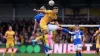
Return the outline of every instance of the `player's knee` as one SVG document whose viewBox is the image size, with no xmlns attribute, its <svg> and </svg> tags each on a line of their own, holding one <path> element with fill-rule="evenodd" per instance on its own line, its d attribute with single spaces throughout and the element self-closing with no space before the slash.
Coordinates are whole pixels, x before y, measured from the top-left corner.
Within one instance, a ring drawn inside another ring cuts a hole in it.
<svg viewBox="0 0 100 56">
<path fill-rule="evenodd" d="M 78 53 L 78 50 L 75 52 Z"/>
<path fill-rule="evenodd" d="M 81 52 L 81 50 L 78 50 L 78 52 Z"/>
<path fill-rule="evenodd" d="M 14 49 L 11 50 L 14 51 Z"/>
<path fill-rule="evenodd" d="M 6 48 L 6 50 L 7 52 L 9 48 Z"/>
<path fill-rule="evenodd" d="M 76 53 L 80 53 L 81 51 L 82 50 L 77 50 Z"/>
<path fill-rule="evenodd" d="M 43 32 L 42 30 L 43 34 L 48 34 L 47 30 L 43 30 Z"/>
<path fill-rule="evenodd" d="M 13 51 L 14 47 L 14 46 L 12 46 L 11 48 Z"/>
<path fill-rule="evenodd" d="M 78 50 L 78 53 L 81 53 L 81 50 Z"/>
</svg>

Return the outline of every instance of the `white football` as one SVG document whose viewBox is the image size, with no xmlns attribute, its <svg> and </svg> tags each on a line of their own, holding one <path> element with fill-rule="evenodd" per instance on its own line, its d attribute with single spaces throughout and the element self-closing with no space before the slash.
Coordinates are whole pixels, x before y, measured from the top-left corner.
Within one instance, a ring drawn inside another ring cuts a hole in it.
<svg viewBox="0 0 100 56">
<path fill-rule="evenodd" d="M 49 3 L 50 6 L 52 6 L 56 3 L 52 0 L 50 0 Z"/>
</svg>

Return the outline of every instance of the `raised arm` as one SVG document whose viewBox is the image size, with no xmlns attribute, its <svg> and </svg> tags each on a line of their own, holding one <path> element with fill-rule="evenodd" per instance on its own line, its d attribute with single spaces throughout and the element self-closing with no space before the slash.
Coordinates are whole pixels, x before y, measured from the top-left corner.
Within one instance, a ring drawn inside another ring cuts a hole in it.
<svg viewBox="0 0 100 56">
<path fill-rule="evenodd" d="M 45 13 L 45 10 L 39 10 L 33 9 L 33 11 L 43 13 Z"/>
<path fill-rule="evenodd" d="M 35 18 L 34 29 L 33 33 L 37 32 L 36 31 L 36 30 L 38 23 Z"/>
<path fill-rule="evenodd" d="M 33 11 L 43 13 L 47 14 L 48 13 L 52 13 L 52 10 L 39 10 L 33 9 Z"/>
</svg>

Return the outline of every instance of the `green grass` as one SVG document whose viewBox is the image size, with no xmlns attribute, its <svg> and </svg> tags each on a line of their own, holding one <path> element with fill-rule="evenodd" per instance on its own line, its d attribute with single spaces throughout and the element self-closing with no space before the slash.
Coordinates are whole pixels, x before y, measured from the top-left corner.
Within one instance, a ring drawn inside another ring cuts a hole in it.
<svg viewBox="0 0 100 56">
<path fill-rule="evenodd" d="M 38 54 L 30 53 L 32 54 L 24 53 L 17 53 L 13 56 L 45 56 L 45 54 L 43 53 L 36 53 Z M 52 54 L 49 56 L 75 56 L 75 54 Z M 96 56 L 96 54 L 83 54 L 83 56 Z M 10 56 L 10 54 L 6 54 L 5 56 Z M 0 54 L 0 56 L 2 56 L 2 54 Z"/>
</svg>

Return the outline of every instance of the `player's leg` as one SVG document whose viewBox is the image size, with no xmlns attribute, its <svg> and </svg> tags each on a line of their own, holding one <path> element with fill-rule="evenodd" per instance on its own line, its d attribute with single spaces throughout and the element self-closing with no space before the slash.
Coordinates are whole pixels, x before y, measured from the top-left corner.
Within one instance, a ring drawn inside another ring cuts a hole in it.
<svg viewBox="0 0 100 56">
<path fill-rule="evenodd" d="M 56 25 L 48 24 L 49 37 L 49 42 L 50 46 L 52 46 L 54 42 L 53 39 L 55 38 L 52 38 L 56 35 L 54 35 L 54 31 L 56 31 L 59 27 Z"/>
<path fill-rule="evenodd" d="M 6 49 L 3 54 L 2 56 L 6 56 L 4 55 L 8 52 L 9 48 L 6 48 Z"/>
<path fill-rule="evenodd" d="M 14 42 L 11 42 L 11 50 L 12 48 L 11 56 L 14 56 Z"/>
<path fill-rule="evenodd" d="M 8 52 L 9 48 L 9 43 L 6 43 L 6 48 L 2 56 L 6 56 L 4 55 Z"/>
<path fill-rule="evenodd" d="M 82 52 L 81 54 L 82 48 L 82 44 L 78 44 L 78 50 L 79 56 L 82 56 Z"/>
<path fill-rule="evenodd" d="M 64 32 L 69 33 L 69 30 L 65 29 L 67 28 L 63 28 L 61 27 L 56 25 L 48 24 L 48 28 L 50 31 L 61 30 Z"/>
<path fill-rule="evenodd" d="M 71 32 L 65 28 L 59 27 L 58 30 L 61 30 L 66 33 L 67 33 Z"/>
<path fill-rule="evenodd" d="M 40 25 L 43 35 L 43 39 L 46 45 L 47 45 L 50 50 L 51 50 L 51 46 L 50 48 L 48 41 L 49 43 L 48 38 L 48 34 L 49 36 L 48 31 L 48 26 L 44 24 L 45 25 L 41 24 Z"/>
<path fill-rule="evenodd" d="M 49 49 L 50 50 L 52 50 L 51 46 L 49 46 L 49 40 L 48 39 L 49 35 L 47 30 L 43 30 L 43 35 L 44 33 L 43 39 L 46 45 Z"/>
<path fill-rule="evenodd" d="M 52 34 L 53 33 L 49 32 L 48 39 L 49 46 L 51 46 L 52 42 Z"/>
<path fill-rule="evenodd" d="M 38 37 L 37 36 L 35 40 L 32 40 L 32 42 L 33 44 L 39 40 L 43 40 L 43 42 L 47 45 L 49 49 L 51 49 L 48 43 L 48 34 L 47 30 L 44 30 L 45 28 L 46 27 L 42 28 L 42 30 L 43 35 L 42 35 Z M 45 25 L 41 26 L 43 27 Z"/>
<path fill-rule="evenodd" d="M 53 43 L 54 45 L 53 36 L 53 31 L 49 31 L 48 39 L 49 43 L 49 45 L 51 48 L 52 50 L 53 48 Z"/>
<path fill-rule="evenodd" d="M 50 31 L 54 31 L 58 29 L 59 27 L 60 26 L 49 24 L 48 25 L 48 30 Z"/>
<path fill-rule="evenodd" d="M 78 49 L 78 45 L 74 45 L 74 48 L 76 52 L 76 56 L 79 56 Z"/>
<path fill-rule="evenodd" d="M 96 53 L 99 54 L 99 43 L 96 43 Z"/>
<path fill-rule="evenodd" d="M 50 55 L 48 51 L 50 50 L 48 49 L 47 45 L 44 44 L 44 48 L 46 55 L 47 56 L 49 56 Z"/>
</svg>

